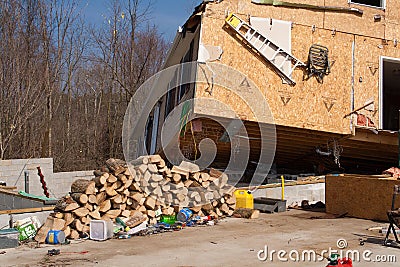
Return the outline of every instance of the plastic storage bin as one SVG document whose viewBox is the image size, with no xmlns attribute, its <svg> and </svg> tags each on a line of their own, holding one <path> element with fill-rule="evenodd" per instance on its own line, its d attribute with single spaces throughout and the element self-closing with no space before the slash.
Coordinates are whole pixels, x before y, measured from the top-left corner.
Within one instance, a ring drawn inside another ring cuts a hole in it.
<svg viewBox="0 0 400 267">
<path fill-rule="evenodd" d="M 103 241 L 113 237 L 113 222 L 110 220 L 92 220 L 90 223 L 90 239 L 99 241 Z"/>
<path fill-rule="evenodd" d="M 253 209 L 254 207 L 254 201 L 253 196 L 249 191 L 245 190 L 236 190 L 234 194 L 236 198 L 236 208 L 246 208 Z"/>
<path fill-rule="evenodd" d="M 19 236 L 20 234 L 18 230 L 16 229 L 10 228 L 12 229 L 8 229 L 0 230 L 0 249 L 13 248 L 18 246 L 19 242 Z"/>
</svg>

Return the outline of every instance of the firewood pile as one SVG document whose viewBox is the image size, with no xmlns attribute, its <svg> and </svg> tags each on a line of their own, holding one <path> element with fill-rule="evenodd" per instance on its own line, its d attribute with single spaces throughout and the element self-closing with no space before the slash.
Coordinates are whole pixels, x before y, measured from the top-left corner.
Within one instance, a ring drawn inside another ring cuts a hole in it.
<svg viewBox="0 0 400 267">
<path fill-rule="evenodd" d="M 139 157 L 128 165 L 123 160 L 113 159 L 107 160 L 105 166 L 94 172 L 95 177 L 91 180 L 78 179 L 71 184 L 70 194 L 59 200 L 53 213 L 48 217 L 46 222 L 36 235 L 35 240 L 39 242 L 44 242 L 48 230 L 63 230 L 67 238 L 76 239 L 85 233 L 89 233 L 91 220 L 114 220 L 118 217 L 129 218 L 140 216 L 146 218 L 149 224 L 155 224 L 160 215 L 175 215 L 184 207 L 189 207 L 195 215 L 203 216 L 210 215 L 216 218 L 233 215 L 236 205 L 236 200 L 233 194 L 236 188 L 228 184 L 228 175 L 212 168 L 208 171 L 200 171 L 197 165 L 184 161 L 178 166 L 173 166 L 171 170 L 159 155 L 152 155 Z"/>
</svg>

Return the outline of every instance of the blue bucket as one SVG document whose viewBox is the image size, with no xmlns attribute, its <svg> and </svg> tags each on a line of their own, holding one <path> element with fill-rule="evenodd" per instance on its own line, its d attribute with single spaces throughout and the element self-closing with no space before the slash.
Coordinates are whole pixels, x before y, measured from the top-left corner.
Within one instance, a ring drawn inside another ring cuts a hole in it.
<svg viewBox="0 0 400 267">
<path fill-rule="evenodd" d="M 47 244 L 60 244 L 65 242 L 65 234 L 63 231 L 59 230 L 50 230 L 47 235 L 46 240 L 45 240 Z"/>
<path fill-rule="evenodd" d="M 178 214 L 177 215 L 177 220 L 181 222 L 187 222 L 193 214 L 191 210 L 187 208 L 183 208 L 185 209 L 180 210 Z"/>
</svg>

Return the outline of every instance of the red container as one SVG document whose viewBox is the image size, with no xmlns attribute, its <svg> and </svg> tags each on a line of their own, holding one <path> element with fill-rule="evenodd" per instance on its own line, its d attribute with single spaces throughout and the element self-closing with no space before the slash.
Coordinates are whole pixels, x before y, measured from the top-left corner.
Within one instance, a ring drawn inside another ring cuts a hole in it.
<svg viewBox="0 0 400 267">
<path fill-rule="evenodd" d="M 352 264 L 352 260 L 348 258 L 341 258 L 343 259 L 338 259 L 338 264 L 336 265 L 329 265 L 328 263 L 327 267 L 353 267 Z"/>
</svg>

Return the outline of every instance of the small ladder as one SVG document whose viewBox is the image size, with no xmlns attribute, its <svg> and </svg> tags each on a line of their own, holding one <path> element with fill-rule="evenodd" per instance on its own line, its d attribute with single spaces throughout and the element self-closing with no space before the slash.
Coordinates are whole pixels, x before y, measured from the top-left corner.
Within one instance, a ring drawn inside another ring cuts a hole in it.
<svg viewBox="0 0 400 267">
<path fill-rule="evenodd" d="M 303 67 L 307 66 L 303 62 L 296 58 L 288 52 L 281 48 L 248 24 L 241 19 L 235 14 L 231 13 L 226 19 L 226 23 L 233 29 L 253 48 L 267 61 L 271 63 L 276 69 L 281 76 L 291 85 L 295 85 L 297 83 L 290 77 L 296 67 Z M 285 63 L 289 61 L 295 64 L 288 70 L 284 70 Z"/>
</svg>

